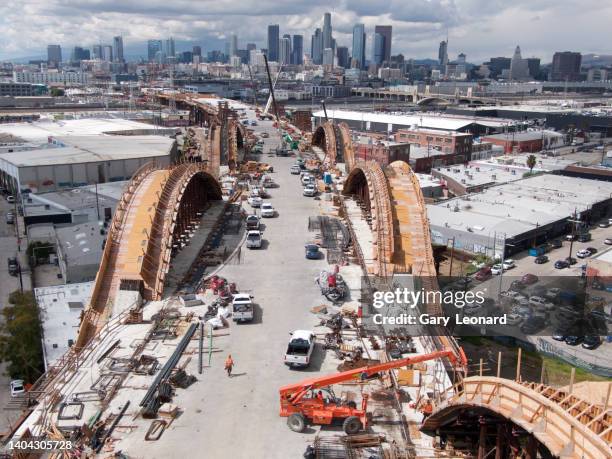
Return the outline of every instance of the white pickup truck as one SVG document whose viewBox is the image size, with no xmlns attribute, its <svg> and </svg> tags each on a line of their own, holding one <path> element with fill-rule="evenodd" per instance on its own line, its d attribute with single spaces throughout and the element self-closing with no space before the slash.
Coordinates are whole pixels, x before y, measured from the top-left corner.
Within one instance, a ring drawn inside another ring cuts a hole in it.
<svg viewBox="0 0 612 459">
<path fill-rule="evenodd" d="M 287 366 L 294 367 L 306 367 L 310 364 L 311 358 L 315 345 L 315 335 L 313 331 L 301 330 L 297 330 L 291 333 L 291 338 L 289 341 L 284 361 Z"/>
<path fill-rule="evenodd" d="M 245 322 L 252 321 L 254 317 L 254 307 L 252 301 L 252 297 L 247 293 L 238 293 L 233 295 L 232 306 L 232 317 L 233 321 L 238 322 Z"/>
</svg>

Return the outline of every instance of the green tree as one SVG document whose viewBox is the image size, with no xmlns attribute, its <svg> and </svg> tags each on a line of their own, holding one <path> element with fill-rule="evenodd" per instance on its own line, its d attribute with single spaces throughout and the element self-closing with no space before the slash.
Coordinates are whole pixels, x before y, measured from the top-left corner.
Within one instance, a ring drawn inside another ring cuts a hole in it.
<svg viewBox="0 0 612 459">
<path fill-rule="evenodd" d="M 65 95 L 65 93 L 63 89 L 54 87 L 50 89 L 50 92 L 51 96 L 56 97 L 61 97 Z"/>
<path fill-rule="evenodd" d="M 29 291 L 24 292 L 14 291 L 9 296 L 9 305 L 2 310 L 3 320 L 0 326 L 0 361 L 7 363 L 9 376 L 14 379 L 22 379 L 27 383 L 33 383 L 40 377 L 44 370 L 41 327 L 39 313 L 33 293 Z"/>
<path fill-rule="evenodd" d="M 536 156 L 532 154 L 528 156 L 526 160 L 526 163 L 530 170 L 530 174 L 531 174 L 537 162 Z"/>
</svg>

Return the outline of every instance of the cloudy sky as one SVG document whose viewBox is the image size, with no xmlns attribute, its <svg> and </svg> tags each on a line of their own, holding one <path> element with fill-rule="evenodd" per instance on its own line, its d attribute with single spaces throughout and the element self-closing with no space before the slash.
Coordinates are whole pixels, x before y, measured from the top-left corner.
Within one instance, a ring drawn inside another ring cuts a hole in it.
<svg viewBox="0 0 612 459">
<path fill-rule="evenodd" d="M 175 36 L 178 52 L 193 44 L 200 44 L 205 49 L 223 49 L 223 43 L 231 33 L 237 33 L 241 49 L 249 41 L 265 47 L 267 24 L 280 23 L 281 34 L 304 33 L 305 51 L 310 48 L 310 37 L 315 27 L 322 27 L 323 11 L 332 11 L 332 24 L 338 44 L 351 46 L 352 25 L 363 22 L 369 35 L 376 24 L 389 24 L 393 26 L 392 54 L 402 52 L 406 57 L 423 58 L 428 57 L 437 58 L 438 42 L 450 33 L 449 57 L 453 60 L 460 51 L 466 53 L 469 61 L 478 63 L 492 56 L 511 56 L 516 45 L 520 44 L 524 57 L 536 56 L 549 63 L 555 50 L 570 50 L 591 53 L 612 54 L 612 2 L 607 0 L 340 0 L 333 2 L 326 0 L 46 0 L 0 0 L 0 59 L 46 55 L 46 44 L 62 44 L 65 59 L 74 45 L 89 47 L 99 43 L 111 43 L 114 35 L 123 34 L 127 55 L 145 55 L 145 40 Z M 368 34 L 368 58 L 371 50 L 371 40 Z"/>
</svg>

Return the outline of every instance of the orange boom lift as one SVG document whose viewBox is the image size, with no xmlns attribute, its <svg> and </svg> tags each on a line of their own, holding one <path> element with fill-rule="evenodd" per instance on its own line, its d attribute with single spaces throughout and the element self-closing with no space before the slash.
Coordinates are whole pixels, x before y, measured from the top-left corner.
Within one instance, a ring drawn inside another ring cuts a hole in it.
<svg viewBox="0 0 612 459">
<path fill-rule="evenodd" d="M 367 427 L 367 394 L 363 394 L 361 407 L 357 408 L 356 403 L 352 401 L 345 402 L 336 397 L 330 387 L 331 385 L 353 380 L 366 381 L 380 372 L 435 359 L 448 358 L 453 366 L 459 366 L 464 372 L 468 361 L 463 350 L 459 347 L 459 355 L 450 349 L 405 358 L 372 366 L 363 367 L 317 378 L 310 378 L 298 383 L 285 386 L 280 389 L 280 416 L 288 418 L 287 423 L 290 429 L 296 432 L 302 432 L 307 423 L 326 425 L 342 420 L 343 424 L 343 430 L 348 434 L 354 434 Z"/>
</svg>

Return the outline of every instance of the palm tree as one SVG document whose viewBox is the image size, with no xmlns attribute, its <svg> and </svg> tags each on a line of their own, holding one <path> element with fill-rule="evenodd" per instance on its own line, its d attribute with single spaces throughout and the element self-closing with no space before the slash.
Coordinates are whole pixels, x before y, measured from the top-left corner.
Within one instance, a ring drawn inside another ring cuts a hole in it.
<svg viewBox="0 0 612 459">
<path fill-rule="evenodd" d="M 532 154 L 528 156 L 526 160 L 526 163 L 530 170 L 530 174 L 532 174 L 532 171 L 536 164 L 537 160 L 535 155 Z"/>
</svg>

